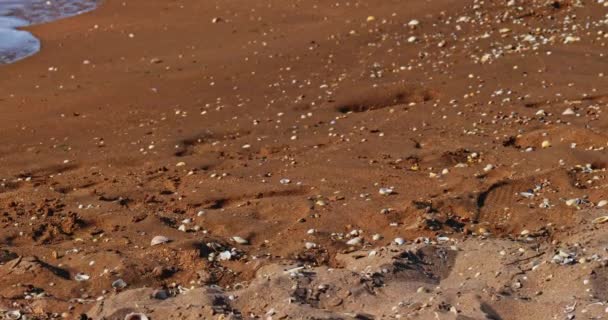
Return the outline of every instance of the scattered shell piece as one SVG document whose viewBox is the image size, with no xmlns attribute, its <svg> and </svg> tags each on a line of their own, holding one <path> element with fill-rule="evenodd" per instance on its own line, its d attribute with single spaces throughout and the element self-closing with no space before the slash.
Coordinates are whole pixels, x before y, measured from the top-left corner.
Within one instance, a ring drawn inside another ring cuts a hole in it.
<svg viewBox="0 0 608 320">
<path fill-rule="evenodd" d="M 249 244 L 249 242 L 248 240 L 238 236 L 233 236 L 232 238 L 236 243 L 244 245 Z"/>
<path fill-rule="evenodd" d="M 305 248 L 308 249 L 312 249 L 317 247 L 317 245 L 315 243 L 311 242 L 306 242 L 305 244 Z"/>
<path fill-rule="evenodd" d="M 608 200 L 601 200 L 597 203 L 597 207 L 603 207 L 607 205 L 608 205 Z"/>
<path fill-rule="evenodd" d="M 566 109 L 564 110 L 566 111 L 563 111 L 562 115 L 575 115 L 575 113 L 573 109 L 569 108 L 568 108 Z"/>
<path fill-rule="evenodd" d="M 16 320 L 21 318 L 21 312 L 18 310 L 12 310 L 5 313 L 5 315 L 6 319 L 12 319 Z"/>
<path fill-rule="evenodd" d="M 547 148 L 551 147 L 551 143 L 547 140 L 546 140 L 542 142 L 541 145 L 542 148 Z"/>
<path fill-rule="evenodd" d="M 149 320 L 149 319 L 145 314 L 141 313 L 130 313 L 125 316 L 124 320 Z"/>
<path fill-rule="evenodd" d="M 381 238 L 383 237 L 379 234 L 374 234 L 372 237 L 373 240 L 376 241 L 383 239 Z"/>
<path fill-rule="evenodd" d="M 592 222 L 595 224 L 600 224 L 608 222 L 608 216 L 603 216 L 595 218 Z"/>
<path fill-rule="evenodd" d="M 379 194 L 385 196 L 390 195 L 394 193 L 394 189 L 392 187 L 388 187 L 386 188 L 380 188 L 379 190 Z"/>
<path fill-rule="evenodd" d="M 351 246 L 358 245 L 362 243 L 362 238 L 360 237 L 356 237 L 347 241 L 346 244 Z"/>
<path fill-rule="evenodd" d="M 77 273 L 74 278 L 75 280 L 80 282 L 89 280 L 90 278 L 90 276 L 86 274 L 82 273 Z"/>
<path fill-rule="evenodd" d="M 219 259 L 222 261 L 230 260 L 232 257 L 232 253 L 229 251 L 224 251 L 219 254 Z"/>
<path fill-rule="evenodd" d="M 151 241 L 151 246 L 153 246 L 162 244 L 167 243 L 170 241 L 169 238 L 168 238 L 164 236 L 155 236 Z"/>
<path fill-rule="evenodd" d="M 394 239 L 395 244 L 400 245 L 401 245 L 405 244 L 405 240 L 402 238 L 399 237 Z"/>
</svg>

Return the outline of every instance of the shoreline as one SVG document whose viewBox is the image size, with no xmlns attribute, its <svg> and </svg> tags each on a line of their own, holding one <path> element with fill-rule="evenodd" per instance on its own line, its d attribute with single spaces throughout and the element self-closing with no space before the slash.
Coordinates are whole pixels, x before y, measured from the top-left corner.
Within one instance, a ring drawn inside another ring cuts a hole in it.
<svg viewBox="0 0 608 320">
<path fill-rule="evenodd" d="M 95 4 L 87 3 L 95 0 L 85 0 L 85 3 L 80 3 L 69 0 L 63 0 L 69 3 L 65 3 L 60 1 L 46 3 L 51 8 L 40 8 L 40 4 L 30 3 L 26 3 L 22 0 L 15 3 L 5 3 L 0 6 L 0 27 L 2 43 L 0 47 L 0 65 L 13 63 L 27 58 L 39 52 L 41 45 L 39 40 L 32 34 L 27 31 L 23 30 L 25 27 L 50 23 L 54 21 L 68 18 L 94 10 L 100 4 Z M 9 14 L 13 10 L 13 15 Z"/>
</svg>

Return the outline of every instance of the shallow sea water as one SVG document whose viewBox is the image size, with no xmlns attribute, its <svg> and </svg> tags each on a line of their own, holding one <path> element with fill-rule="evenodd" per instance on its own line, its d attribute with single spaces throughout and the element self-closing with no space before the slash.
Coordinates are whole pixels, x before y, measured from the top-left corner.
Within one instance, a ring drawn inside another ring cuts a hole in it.
<svg viewBox="0 0 608 320">
<path fill-rule="evenodd" d="M 25 26 L 44 23 L 63 18 L 80 14 L 95 9 L 98 4 L 99 0 L 0 0 L 0 64 L 5 64 L 14 62 L 32 55 L 39 51 L 41 46 L 40 41 L 29 32 L 17 29 Z"/>
</svg>

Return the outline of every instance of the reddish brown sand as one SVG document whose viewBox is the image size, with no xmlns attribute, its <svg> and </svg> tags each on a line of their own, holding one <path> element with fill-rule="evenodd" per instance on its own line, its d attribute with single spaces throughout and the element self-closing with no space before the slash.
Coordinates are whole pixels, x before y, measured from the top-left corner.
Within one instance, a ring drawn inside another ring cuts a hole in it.
<svg viewBox="0 0 608 320">
<path fill-rule="evenodd" d="M 16 64 L 0 66 L 0 199 L 1 221 L 0 310 L 17 310 L 28 319 L 124 319 L 129 312 L 143 312 L 151 319 L 249 318 L 294 319 L 598 319 L 604 317 L 608 293 L 608 235 L 600 217 L 608 214 L 600 207 L 608 196 L 605 168 L 608 162 L 608 117 L 602 114 L 608 103 L 608 6 L 602 1 L 557 0 L 465 1 L 446 0 L 292 1 L 108 0 L 95 12 L 29 29 L 43 41 L 43 52 Z M 154 236 L 166 236 L 171 242 L 150 246 Z M 153 290 L 165 290 L 166 300 L 150 298 Z M 127 288 L 111 288 L 117 278 L 126 282 Z M 392 241 L 399 236 L 406 243 L 399 246 Z M 392 194 L 380 194 L 381 188 L 392 188 Z M 82 272 L 89 280 L 74 280 Z"/>
</svg>

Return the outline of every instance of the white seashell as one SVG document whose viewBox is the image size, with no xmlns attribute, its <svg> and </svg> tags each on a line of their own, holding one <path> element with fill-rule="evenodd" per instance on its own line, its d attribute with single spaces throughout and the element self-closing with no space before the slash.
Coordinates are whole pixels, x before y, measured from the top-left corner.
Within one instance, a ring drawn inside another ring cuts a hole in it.
<svg viewBox="0 0 608 320">
<path fill-rule="evenodd" d="M 394 190 L 393 188 L 380 188 L 379 190 L 379 194 L 382 195 L 386 196 L 389 195 L 393 194 Z"/>
<path fill-rule="evenodd" d="M 16 320 L 21 318 L 21 312 L 18 310 L 12 310 L 5 313 L 5 318 L 8 319 L 12 319 Z"/>
<path fill-rule="evenodd" d="M 125 316 L 124 320 L 149 320 L 149 319 L 145 314 L 141 313 L 130 313 Z"/>
<path fill-rule="evenodd" d="M 75 280 L 80 282 L 89 280 L 90 278 L 90 276 L 86 274 L 82 273 L 77 273 L 74 278 L 75 278 Z"/>
<path fill-rule="evenodd" d="M 356 237 L 347 241 L 346 244 L 351 246 L 358 245 L 362 243 L 362 238 L 360 237 Z"/>
<path fill-rule="evenodd" d="M 311 235 L 315 233 L 317 231 L 314 229 L 309 229 L 307 232 L 307 234 Z"/>
<path fill-rule="evenodd" d="M 232 255 L 230 251 L 224 251 L 219 254 L 219 259 L 223 261 L 228 260 L 230 260 L 232 257 Z"/>
<path fill-rule="evenodd" d="M 403 238 L 397 237 L 399 238 L 395 238 L 394 241 L 397 245 L 402 245 L 406 242 L 405 241 Z"/>
<path fill-rule="evenodd" d="M 569 108 L 568 108 L 564 111 L 563 111 L 562 115 L 575 115 L 575 113 L 573 109 Z"/>
<path fill-rule="evenodd" d="M 374 234 L 372 237 L 373 240 L 376 241 L 383 239 L 381 238 L 383 237 L 379 234 Z"/>
<path fill-rule="evenodd" d="M 187 228 L 185 224 L 183 224 L 179 226 L 178 229 L 178 230 L 182 232 L 186 232 L 187 230 Z"/>
<path fill-rule="evenodd" d="M 414 19 L 410 21 L 409 20 L 408 26 L 413 28 L 418 26 L 420 24 L 419 20 Z"/>
<path fill-rule="evenodd" d="M 249 241 L 243 238 L 238 236 L 235 236 L 231 238 L 236 242 L 236 243 L 244 245 L 249 244 Z"/>
<path fill-rule="evenodd" d="M 608 205 L 608 200 L 601 200 L 597 203 L 597 207 L 603 207 L 607 205 Z"/>
<path fill-rule="evenodd" d="M 153 246 L 161 244 L 167 243 L 170 241 L 169 238 L 168 238 L 164 236 L 155 236 L 151 241 L 151 246 Z"/>
<path fill-rule="evenodd" d="M 305 244 L 305 248 L 308 249 L 312 249 L 317 247 L 318 246 L 314 243 L 310 242 L 306 242 Z"/>
</svg>

